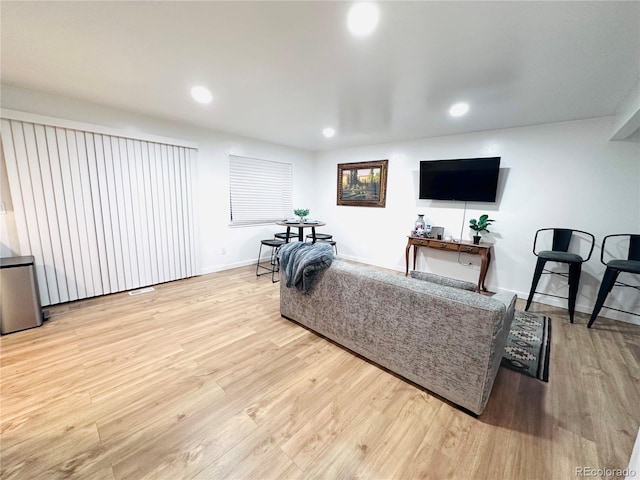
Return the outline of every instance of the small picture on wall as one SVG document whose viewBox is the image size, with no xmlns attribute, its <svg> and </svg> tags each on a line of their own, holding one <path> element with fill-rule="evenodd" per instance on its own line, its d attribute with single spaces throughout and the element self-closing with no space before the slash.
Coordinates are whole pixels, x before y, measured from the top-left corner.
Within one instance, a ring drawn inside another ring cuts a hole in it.
<svg viewBox="0 0 640 480">
<path fill-rule="evenodd" d="M 338 164 L 337 189 L 337 205 L 342 205 L 376 207 L 385 207 L 386 203 L 386 189 L 388 160 L 378 160 L 378 161 Z"/>
</svg>

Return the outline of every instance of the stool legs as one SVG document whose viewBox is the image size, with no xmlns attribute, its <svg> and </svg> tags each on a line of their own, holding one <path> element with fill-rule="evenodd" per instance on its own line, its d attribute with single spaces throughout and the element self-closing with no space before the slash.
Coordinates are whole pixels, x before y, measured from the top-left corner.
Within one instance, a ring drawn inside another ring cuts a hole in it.
<svg viewBox="0 0 640 480">
<path fill-rule="evenodd" d="M 568 281 L 569 285 L 569 291 L 568 306 L 570 319 L 570 323 L 574 323 L 574 315 L 578 289 L 581 272 L 581 263 L 569 263 L 569 277 Z"/>
<path fill-rule="evenodd" d="M 599 291 L 596 303 L 587 326 L 589 329 L 595 321 L 608 295 L 614 286 L 620 271 L 607 267 Z"/>
<path fill-rule="evenodd" d="M 570 323 L 574 323 L 575 306 L 581 273 L 581 263 L 569 263 L 568 286 L 569 286 L 568 307 Z M 530 306 L 540 278 L 547 260 L 539 257 L 537 260 L 530 292 L 526 305 L 525 310 L 527 312 Z"/>
<path fill-rule="evenodd" d="M 279 281 L 275 279 L 275 273 L 279 271 L 279 260 L 277 254 L 279 250 L 279 247 L 271 247 L 271 252 L 269 261 L 271 268 L 266 267 L 261 264 L 261 258 L 262 242 L 259 249 L 259 254 L 256 266 L 256 276 L 261 276 L 271 272 L 271 279 L 273 284 Z M 267 270 L 264 272 L 259 274 L 259 269 Z"/>
<path fill-rule="evenodd" d="M 260 244 L 259 253 L 256 266 L 256 276 L 260 276 L 261 274 L 258 273 L 260 266 L 261 254 L 262 244 Z"/>
<path fill-rule="evenodd" d="M 275 273 L 280 271 L 279 270 L 280 266 L 279 263 L 279 259 L 277 255 L 279 248 L 275 248 L 277 249 L 272 249 L 271 264 L 272 264 L 271 279 L 272 283 L 276 283 L 280 280 L 275 280 Z"/>
<path fill-rule="evenodd" d="M 526 304 L 525 311 L 529 311 L 528 310 L 530 306 L 540 278 L 544 268 L 546 260 L 538 257 L 535 269 L 532 283 L 528 299 Z"/>
</svg>

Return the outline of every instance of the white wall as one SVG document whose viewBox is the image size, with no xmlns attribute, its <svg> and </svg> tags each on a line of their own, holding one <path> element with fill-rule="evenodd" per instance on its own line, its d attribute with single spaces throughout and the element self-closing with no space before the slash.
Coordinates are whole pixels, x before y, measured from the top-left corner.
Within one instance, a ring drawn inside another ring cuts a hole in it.
<svg viewBox="0 0 640 480">
<path fill-rule="evenodd" d="M 190 126 L 185 124 L 164 120 L 70 99 L 3 85 L 1 107 L 10 109 L 121 129 L 129 132 L 152 134 L 192 141 L 198 143 L 197 182 L 196 202 L 199 231 L 199 269 L 202 274 L 252 263 L 257 256 L 260 238 L 272 238 L 273 233 L 283 229 L 277 226 L 229 227 L 229 193 L 228 154 L 292 163 L 294 175 L 294 206 L 305 206 L 315 213 L 314 184 L 312 177 L 314 153 Z M 21 254 L 12 233 L 12 216 L 10 211 L 2 219 L 0 237 L 3 255 L 11 252 Z M 215 104 L 211 107 L 211 114 L 215 115 Z M 2 199 L 8 194 L 3 187 Z M 1 163 L 0 173 L 4 171 L 4 162 Z M 195 104 L 193 108 L 203 108 Z"/>
<path fill-rule="evenodd" d="M 456 238 L 470 239 L 468 220 L 484 213 L 490 214 L 496 221 L 487 240 L 495 242 L 495 255 L 486 280 L 489 289 L 511 291 L 526 299 L 530 287 L 535 261 L 531 251 L 535 230 L 546 227 L 565 227 L 589 231 L 597 237 L 593 258 L 583 268 L 577 310 L 591 312 L 604 269 L 599 260 L 599 249 L 603 236 L 610 233 L 640 233 L 640 202 L 638 196 L 638 180 L 640 176 L 640 145 L 636 142 L 609 142 L 613 117 L 595 119 L 500 130 L 338 150 L 318 154 L 315 170 L 316 183 L 327 187 L 317 194 L 317 217 L 327 221 L 327 227 L 338 242 L 340 253 L 349 258 L 403 271 L 406 240 L 418 213 L 424 213 L 430 224 L 442 226 Z M 451 202 L 418 200 L 419 160 L 473 157 L 501 155 L 500 187 L 496 204 L 469 203 L 464 222 L 464 202 Z M 386 209 L 336 206 L 337 163 L 389 159 L 387 202 Z M 420 249 L 418 269 L 477 282 L 480 258 L 462 254 L 459 264 L 455 254 Z M 619 288 L 612 291 L 610 305 L 622 309 L 640 311 L 640 296 L 636 290 Z M 567 296 L 566 280 L 557 276 L 543 276 L 537 290 Z M 602 314 L 639 323 L 637 317 L 604 310 Z M 538 295 L 535 300 L 565 306 L 566 301 Z"/>
<path fill-rule="evenodd" d="M 530 252 L 535 229 L 550 226 L 564 226 L 591 231 L 597 238 L 595 256 L 584 267 L 577 309 L 590 313 L 604 269 L 598 260 L 599 243 L 605 234 L 621 232 L 640 232 L 640 144 L 632 142 L 609 142 L 614 117 L 500 130 L 332 151 L 317 154 L 132 113 L 62 97 L 47 95 L 9 86 L 2 86 L 2 107 L 17 110 L 196 142 L 199 147 L 197 194 L 200 248 L 200 272 L 205 273 L 254 262 L 260 238 L 267 238 L 280 229 L 275 226 L 229 228 L 228 171 L 228 153 L 289 162 L 294 164 L 294 206 L 309 206 L 313 217 L 327 221 L 324 231 L 335 234 L 341 256 L 403 271 L 406 238 L 418 213 L 424 213 L 432 225 L 441 225 L 455 237 L 469 238 L 468 219 L 487 212 L 497 221 L 488 240 L 495 242 L 495 259 L 488 274 L 487 283 L 490 289 L 512 291 L 525 298 L 528 293 L 536 257 Z M 497 155 L 502 157 L 499 197 L 495 204 L 469 204 L 464 221 L 464 204 L 460 202 L 422 201 L 417 199 L 419 160 Z M 336 206 L 336 164 L 389 158 L 387 207 L 383 209 Z M 427 254 L 421 249 L 418 268 L 476 282 L 478 273 L 478 257 L 462 255 L 459 263 L 456 255 L 432 250 Z M 11 226 L 11 204 L 7 201 L 8 213 L 0 219 L 0 240 L 3 254 L 19 253 Z M 640 295 L 633 289 L 614 289 L 609 302 L 613 307 L 640 311 Z M 566 296 L 565 279 L 547 276 L 542 278 L 539 290 Z M 603 314 L 639 323 L 638 318 L 603 310 Z M 566 301 L 540 296 L 535 300 L 565 306 Z M 2 199 L 6 201 L 6 186 L 3 182 Z"/>
</svg>

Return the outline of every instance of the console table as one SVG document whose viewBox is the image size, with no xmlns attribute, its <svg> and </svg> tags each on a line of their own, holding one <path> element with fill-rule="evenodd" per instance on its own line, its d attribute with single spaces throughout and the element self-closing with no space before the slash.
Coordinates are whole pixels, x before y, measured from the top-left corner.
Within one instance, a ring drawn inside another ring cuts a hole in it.
<svg viewBox="0 0 640 480">
<path fill-rule="evenodd" d="M 492 257 L 491 252 L 494 244 L 489 243 L 481 243 L 477 245 L 471 242 L 463 241 L 456 242 L 420 237 L 409 236 L 406 248 L 406 270 L 405 275 L 409 274 L 409 262 L 410 250 L 413 245 L 414 250 L 413 259 L 413 268 L 415 271 L 416 265 L 417 247 L 424 247 L 453 252 L 459 252 L 481 256 L 481 265 L 477 290 L 487 291 L 485 284 L 485 279 Z"/>
</svg>

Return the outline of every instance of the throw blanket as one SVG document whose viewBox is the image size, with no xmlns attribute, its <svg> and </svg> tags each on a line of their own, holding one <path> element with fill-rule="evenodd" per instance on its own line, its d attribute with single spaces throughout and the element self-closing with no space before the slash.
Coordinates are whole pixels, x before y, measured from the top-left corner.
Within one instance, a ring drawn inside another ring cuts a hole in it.
<svg viewBox="0 0 640 480">
<path fill-rule="evenodd" d="M 324 243 L 316 243 L 294 242 L 283 245 L 280 249 L 279 254 L 280 265 L 286 280 L 286 286 L 290 288 L 293 286 L 304 293 L 308 292 L 312 286 L 318 272 L 329 267 L 333 259 L 333 248 L 330 244 Z"/>
</svg>

